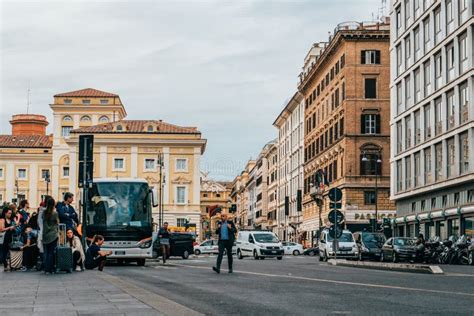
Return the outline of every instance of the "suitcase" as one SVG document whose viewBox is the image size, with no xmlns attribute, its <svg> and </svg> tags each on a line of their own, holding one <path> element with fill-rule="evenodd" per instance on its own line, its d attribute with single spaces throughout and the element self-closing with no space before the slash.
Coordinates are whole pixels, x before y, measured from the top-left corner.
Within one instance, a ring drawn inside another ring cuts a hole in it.
<svg viewBox="0 0 474 316">
<path fill-rule="evenodd" d="M 15 270 L 21 269 L 22 267 L 23 261 L 23 251 L 21 250 L 11 250 L 9 251 L 10 259 L 10 269 Z"/>
<path fill-rule="evenodd" d="M 58 246 L 56 250 L 56 271 L 65 271 L 69 273 L 73 272 L 73 254 L 72 249 L 66 243 L 66 224 L 59 224 L 59 233 Z"/>
</svg>

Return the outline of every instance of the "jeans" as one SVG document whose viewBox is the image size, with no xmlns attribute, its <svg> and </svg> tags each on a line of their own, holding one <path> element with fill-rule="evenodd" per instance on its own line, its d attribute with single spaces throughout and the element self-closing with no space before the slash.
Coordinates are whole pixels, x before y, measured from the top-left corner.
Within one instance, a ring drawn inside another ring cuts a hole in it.
<svg viewBox="0 0 474 316">
<path fill-rule="evenodd" d="M 8 266 L 8 258 L 9 248 L 7 244 L 0 244 L 0 263 L 3 263 L 5 268 L 9 267 Z"/>
<path fill-rule="evenodd" d="M 232 266 L 233 262 L 232 252 L 233 242 L 229 240 L 219 240 L 218 245 L 218 254 L 216 266 L 217 269 L 220 270 L 221 263 L 223 258 L 224 250 L 226 250 L 227 254 L 228 262 L 228 266 L 229 270 L 232 270 Z"/>
<path fill-rule="evenodd" d="M 55 252 L 57 245 L 58 239 L 57 239 L 52 242 L 48 244 L 44 244 L 44 271 L 47 273 L 51 273 L 55 272 Z"/>
<path fill-rule="evenodd" d="M 82 268 L 83 264 L 80 252 L 76 250 L 76 251 L 73 252 L 73 260 L 74 268 L 76 268 L 78 266 Z"/>
<path fill-rule="evenodd" d="M 161 246 L 163 262 L 164 263 L 166 262 L 166 258 L 167 260 L 170 256 L 170 245 L 168 244 L 162 244 Z"/>
</svg>

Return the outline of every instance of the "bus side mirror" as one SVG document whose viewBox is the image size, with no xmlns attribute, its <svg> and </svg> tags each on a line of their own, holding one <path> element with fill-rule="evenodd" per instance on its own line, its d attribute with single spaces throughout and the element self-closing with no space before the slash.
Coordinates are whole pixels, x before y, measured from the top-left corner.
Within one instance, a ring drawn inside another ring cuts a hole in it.
<svg viewBox="0 0 474 316">
<path fill-rule="evenodd" d="M 153 207 L 157 207 L 158 205 L 158 194 L 156 189 L 152 189 L 151 191 L 150 189 L 152 196 L 152 205 Z"/>
</svg>

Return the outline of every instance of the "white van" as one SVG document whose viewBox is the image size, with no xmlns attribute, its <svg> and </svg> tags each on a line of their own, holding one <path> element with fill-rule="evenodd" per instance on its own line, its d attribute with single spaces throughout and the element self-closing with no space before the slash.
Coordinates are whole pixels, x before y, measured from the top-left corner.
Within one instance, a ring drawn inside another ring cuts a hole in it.
<svg viewBox="0 0 474 316">
<path fill-rule="evenodd" d="M 237 243 L 237 257 L 241 259 L 246 256 L 253 256 L 255 260 L 262 259 L 269 257 L 275 257 L 279 260 L 283 259 L 284 251 L 282 244 L 274 233 L 269 231 L 243 230 L 238 232 Z"/>
<path fill-rule="evenodd" d="M 358 247 L 353 237 L 352 233 L 348 230 L 343 230 L 341 237 L 338 238 L 338 245 L 336 254 L 337 258 L 356 259 L 358 258 Z M 329 229 L 324 229 L 321 233 L 319 244 L 319 261 L 326 261 L 330 258 L 335 258 L 335 253 L 333 247 L 333 238 L 329 234 Z"/>
</svg>

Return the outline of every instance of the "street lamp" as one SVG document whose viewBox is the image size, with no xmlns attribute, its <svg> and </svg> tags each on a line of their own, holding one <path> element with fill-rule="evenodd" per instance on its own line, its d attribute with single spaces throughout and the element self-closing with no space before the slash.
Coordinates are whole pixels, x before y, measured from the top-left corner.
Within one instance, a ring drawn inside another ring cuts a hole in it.
<svg viewBox="0 0 474 316">
<path fill-rule="evenodd" d="M 378 185 L 379 169 L 380 171 L 379 166 L 382 162 L 381 158 L 380 149 L 376 154 L 372 154 L 368 158 L 365 152 L 363 153 L 362 162 L 366 163 L 366 162 L 375 160 L 375 220 L 372 225 L 372 230 L 374 233 L 377 229 L 378 223 Z"/>
<path fill-rule="evenodd" d="M 319 232 L 320 234 L 323 225 L 322 218 L 322 209 L 323 201 L 322 188 L 318 186 L 316 186 L 311 181 L 310 186 L 310 195 L 318 207 L 319 213 Z M 311 234 L 311 246 L 315 246 L 313 244 L 313 237 Z"/>
<path fill-rule="evenodd" d="M 46 195 L 49 195 L 49 191 L 50 175 L 49 170 L 47 170 L 44 180 L 46 183 Z"/>
</svg>

